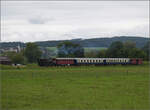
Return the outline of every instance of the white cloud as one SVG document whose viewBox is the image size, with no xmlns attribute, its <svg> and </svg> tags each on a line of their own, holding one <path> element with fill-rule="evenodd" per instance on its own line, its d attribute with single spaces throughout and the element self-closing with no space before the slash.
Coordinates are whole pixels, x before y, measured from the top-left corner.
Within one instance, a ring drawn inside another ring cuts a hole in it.
<svg viewBox="0 0 150 110">
<path fill-rule="evenodd" d="M 1 13 L 2 17 L 1 21 L 2 23 L 2 41 L 21 41 L 25 42 L 32 41 L 58 40 L 63 39 L 81 38 L 104 37 L 109 37 L 122 35 L 126 35 L 139 36 L 148 37 L 149 33 L 149 12 L 148 8 L 149 8 L 148 2 L 144 1 L 142 2 L 136 1 L 132 2 L 110 1 L 105 2 L 103 1 L 95 2 L 97 1 L 89 1 L 83 2 L 85 1 L 73 2 L 74 1 L 50 2 L 46 1 L 42 2 L 32 2 L 26 1 L 22 2 L 14 1 L 12 2 L 6 1 L 2 3 Z"/>
</svg>

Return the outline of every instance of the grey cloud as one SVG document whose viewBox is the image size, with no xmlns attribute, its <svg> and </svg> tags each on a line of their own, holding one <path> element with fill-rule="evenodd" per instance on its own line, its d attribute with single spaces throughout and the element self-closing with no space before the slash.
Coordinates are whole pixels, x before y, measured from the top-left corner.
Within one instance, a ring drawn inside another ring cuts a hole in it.
<svg viewBox="0 0 150 110">
<path fill-rule="evenodd" d="M 149 25 L 147 24 L 143 24 L 145 25 L 140 25 L 135 27 L 131 29 L 121 30 L 117 30 L 119 31 L 115 32 L 116 35 L 120 35 L 131 36 L 136 36 L 149 37 Z"/>
<path fill-rule="evenodd" d="M 148 31 L 149 19 L 149 7 L 148 2 L 133 2 L 128 1 L 124 2 L 118 1 L 108 1 L 106 2 L 102 1 L 98 2 L 94 1 L 82 1 L 76 2 L 70 1 L 56 2 L 47 2 L 49 1 L 41 2 L 43 1 L 33 2 L 26 1 L 24 2 L 15 1 L 11 2 L 2 2 L 1 15 L 3 23 L 2 28 L 3 32 L 2 36 L 5 41 L 23 41 L 28 42 L 26 41 L 48 40 L 52 40 L 81 38 L 104 37 L 109 37 L 123 35 L 135 35 L 147 37 L 149 30 Z M 143 27 L 143 24 L 147 25 Z M 137 27 L 135 26 L 140 25 Z"/>
<path fill-rule="evenodd" d="M 29 19 L 28 21 L 32 24 L 45 24 L 50 21 L 53 21 L 55 19 L 51 17 L 46 17 L 36 16 L 34 17 Z"/>
</svg>

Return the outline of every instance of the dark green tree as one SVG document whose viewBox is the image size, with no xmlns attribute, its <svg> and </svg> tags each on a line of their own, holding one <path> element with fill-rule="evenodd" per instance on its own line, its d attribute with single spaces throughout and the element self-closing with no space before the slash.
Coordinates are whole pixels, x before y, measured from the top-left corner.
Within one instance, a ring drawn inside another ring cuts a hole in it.
<svg viewBox="0 0 150 110">
<path fill-rule="evenodd" d="M 149 60 L 150 58 L 150 41 L 148 41 L 144 46 L 142 49 L 146 54 L 146 60 Z"/>
<path fill-rule="evenodd" d="M 130 58 L 133 53 L 134 55 L 133 50 L 135 50 L 136 46 L 136 45 L 137 44 L 131 41 L 126 41 L 124 44 L 123 52 L 123 56 L 126 58 Z"/>
<path fill-rule="evenodd" d="M 37 59 L 40 58 L 42 53 L 38 47 L 35 43 L 27 43 L 26 46 L 24 53 L 24 54 L 26 57 L 29 63 L 32 63 L 37 62 Z"/>
<path fill-rule="evenodd" d="M 136 48 L 136 43 L 131 41 L 128 41 L 124 42 L 124 47 L 129 49 L 134 48 Z"/>
<path fill-rule="evenodd" d="M 6 52 L 2 53 L 2 56 L 6 56 L 12 60 L 12 57 L 17 53 L 15 52 Z"/>
<path fill-rule="evenodd" d="M 84 56 L 87 58 L 97 58 L 98 56 L 98 51 L 96 50 L 92 50 L 85 52 Z"/>
<path fill-rule="evenodd" d="M 129 54 L 129 58 L 141 58 L 145 59 L 146 57 L 146 53 L 142 50 L 138 48 L 132 48 L 131 50 L 130 48 Z"/>
<path fill-rule="evenodd" d="M 18 64 L 24 64 L 24 59 L 25 61 L 24 55 L 23 57 L 22 53 L 15 53 L 11 58 L 13 63 Z"/>
<path fill-rule="evenodd" d="M 107 50 L 100 50 L 98 53 L 98 57 L 101 58 L 105 58 L 106 56 L 106 54 Z"/>
<path fill-rule="evenodd" d="M 119 41 L 115 41 L 117 42 L 113 42 L 108 49 L 106 53 L 107 57 L 116 58 L 121 58 L 125 56 L 123 54 L 125 53 L 123 51 L 124 47 L 123 43 Z"/>
<path fill-rule="evenodd" d="M 2 54 L 2 56 L 6 56 L 11 59 L 12 63 L 19 64 L 24 64 L 25 63 L 24 60 L 25 62 L 25 57 L 23 56 L 23 52 L 22 51 L 18 53 L 14 52 L 6 52 Z"/>
<path fill-rule="evenodd" d="M 64 41 L 66 42 L 63 42 L 57 45 L 58 51 L 58 57 L 84 57 L 84 51 L 83 47 L 79 44 L 73 43 L 68 41 Z"/>
</svg>

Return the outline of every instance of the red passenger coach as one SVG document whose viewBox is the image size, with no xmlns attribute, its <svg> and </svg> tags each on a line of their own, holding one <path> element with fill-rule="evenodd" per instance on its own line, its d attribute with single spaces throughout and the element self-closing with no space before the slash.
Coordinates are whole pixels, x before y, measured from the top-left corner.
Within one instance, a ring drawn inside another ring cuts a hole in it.
<svg viewBox="0 0 150 110">
<path fill-rule="evenodd" d="M 142 59 L 138 59 L 138 64 L 142 64 Z"/>
<path fill-rule="evenodd" d="M 59 65 L 71 65 L 75 64 L 75 60 L 73 59 L 56 59 L 56 64 Z"/>
<path fill-rule="evenodd" d="M 135 58 L 132 58 L 131 60 L 131 64 L 138 65 L 138 64 L 142 64 L 142 59 L 138 58 L 139 59 Z"/>
<path fill-rule="evenodd" d="M 137 63 L 135 58 L 133 59 L 131 59 L 131 64 L 136 64 Z"/>
</svg>

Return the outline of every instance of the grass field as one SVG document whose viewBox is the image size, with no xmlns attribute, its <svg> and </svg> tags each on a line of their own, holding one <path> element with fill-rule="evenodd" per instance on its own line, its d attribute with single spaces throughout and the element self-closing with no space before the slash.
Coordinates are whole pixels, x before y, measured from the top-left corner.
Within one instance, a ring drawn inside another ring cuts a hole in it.
<svg viewBox="0 0 150 110">
<path fill-rule="evenodd" d="M 98 51 L 108 49 L 105 47 L 84 47 L 84 51 L 86 52 L 93 51 Z"/>
<path fill-rule="evenodd" d="M 51 51 L 56 51 L 57 49 L 57 47 L 47 47 L 45 48 Z"/>
<path fill-rule="evenodd" d="M 144 110 L 150 108 L 149 103 L 150 103 L 149 90 L 150 83 L 149 72 L 149 68 L 148 64 L 144 64 L 139 66 L 103 66 L 97 67 L 91 66 L 85 67 L 87 66 L 77 67 L 48 67 L 50 68 L 43 67 L 39 67 L 35 65 L 28 65 L 24 67 L 18 69 L 13 67 L 5 66 L 1 66 L 1 73 L 0 71 L 1 77 L 1 102 L 2 110 L 39 110 L 66 109 L 70 110 L 71 109 L 82 110 L 89 109 L 94 110 L 98 109 L 103 110 L 112 110 L 110 109 L 117 110 L 123 110 L 127 109 L 132 110 Z"/>
<path fill-rule="evenodd" d="M 96 51 L 106 49 L 108 48 L 104 47 L 84 47 L 84 51 L 87 52 L 91 51 L 92 50 L 98 50 Z M 57 47 L 47 47 L 48 50 L 52 51 L 56 51 L 57 49 Z"/>
</svg>

